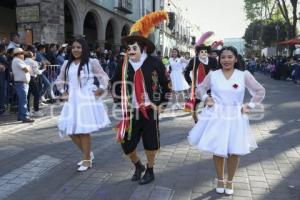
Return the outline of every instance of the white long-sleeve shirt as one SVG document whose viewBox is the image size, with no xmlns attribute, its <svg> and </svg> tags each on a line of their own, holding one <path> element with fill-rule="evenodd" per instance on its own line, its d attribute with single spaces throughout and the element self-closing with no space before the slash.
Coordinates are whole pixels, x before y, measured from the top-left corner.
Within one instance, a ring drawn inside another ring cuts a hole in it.
<svg viewBox="0 0 300 200">
<path fill-rule="evenodd" d="M 203 82 L 197 86 L 196 93 L 197 97 L 205 101 L 208 96 L 207 93 L 208 90 L 211 89 L 211 93 L 213 100 L 214 98 L 215 103 L 227 106 L 235 106 L 243 104 L 244 98 L 245 88 L 247 88 L 250 93 L 252 97 L 248 105 L 250 108 L 254 108 L 257 104 L 261 103 L 264 98 L 266 93 L 265 89 L 253 76 L 249 71 L 242 71 L 235 69 L 232 75 L 229 79 L 226 79 L 223 73 L 222 69 L 220 69 L 215 71 L 211 71 L 205 78 Z"/>
</svg>

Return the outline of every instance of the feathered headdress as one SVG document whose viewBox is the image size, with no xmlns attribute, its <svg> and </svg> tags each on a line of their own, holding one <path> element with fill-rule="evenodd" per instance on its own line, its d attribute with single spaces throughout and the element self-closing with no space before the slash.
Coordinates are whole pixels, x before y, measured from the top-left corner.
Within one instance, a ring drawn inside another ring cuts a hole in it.
<svg viewBox="0 0 300 200">
<path fill-rule="evenodd" d="M 198 40 L 196 43 L 196 46 L 200 46 L 200 45 L 204 44 L 205 41 L 215 33 L 211 31 L 207 31 L 209 32 L 206 32 L 203 34 L 202 35 Z"/>
<path fill-rule="evenodd" d="M 202 35 L 197 41 L 195 45 L 195 49 L 197 53 L 198 52 L 203 49 L 207 50 L 208 52 L 212 49 L 211 48 L 208 44 L 208 46 L 204 44 L 205 41 L 215 33 L 211 31 L 207 31 L 209 32 L 206 32 L 203 34 Z"/>
<path fill-rule="evenodd" d="M 215 41 L 211 44 L 211 48 L 213 49 L 217 49 L 219 46 L 223 46 L 224 44 L 223 40 L 218 40 L 220 41 Z"/>
<path fill-rule="evenodd" d="M 129 43 L 133 41 L 140 41 L 145 43 L 147 47 L 147 53 L 152 53 L 155 49 L 155 45 L 147 38 L 154 29 L 154 27 L 164 20 L 168 19 L 168 13 L 165 11 L 157 11 L 148 14 L 140 19 L 131 27 L 129 36 L 122 38 L 123 43 Z"/>
</svg>

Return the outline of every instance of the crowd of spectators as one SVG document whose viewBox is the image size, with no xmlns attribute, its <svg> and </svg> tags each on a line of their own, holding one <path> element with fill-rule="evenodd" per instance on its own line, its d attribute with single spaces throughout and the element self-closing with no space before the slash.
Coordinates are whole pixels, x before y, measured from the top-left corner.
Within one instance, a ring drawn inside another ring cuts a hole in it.
<svg viewBox="0 0 300 200">
<path fill-rule="evenodd" d="M 25 123 L 28 122 L 33 122 L 33 117 L 40 117 L 44 115 L 39 108 L 59 101 L 59 93 L 56 89 L 53 83 L 60 72 L 61 67 L 70 54 L 71 50 L 71 46 L 67 44 L 49 44 L 35 43 L 31 45 L 20 44 L 20 41 L 18 33 L 12 33 L 10 37 L 10 41 L 6 43 L 2 41 L 0 44 L 0 115 L 6 112 L 17 113 L 17 119 Z M 96 44 L 91 50 L 90 57 L 98 59 L 102 67 L 111 79 L 113 75 L 118 63 L 122 62 L 124 54 L 123 52 L 117 54 L 109 50 L 103 50 Z"/>
<path fill-rule="evenodd" d="M 254 71 L 259 71 L 275 80 L 283 80 L 292 81 L 297 84 L 300 84 L 300 57 L 298 56 L 287 57 L 283 56 L 278 56 L 276 57 L 265 58 L 263 57 L 260 59 L 253 59 L 247 62 L 247 66 L 249 70 L 250 71 L 254 73 Z"/>
</svg>

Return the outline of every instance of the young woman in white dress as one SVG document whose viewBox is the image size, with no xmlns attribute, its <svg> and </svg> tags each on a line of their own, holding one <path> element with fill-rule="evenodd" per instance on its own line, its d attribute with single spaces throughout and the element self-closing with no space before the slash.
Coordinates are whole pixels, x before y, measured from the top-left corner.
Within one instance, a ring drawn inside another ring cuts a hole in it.
<svg viewBox="0 0 300 200">
<path fill-rule="evenodd" d="M 180 57 L 178 48 L 177 50 L 175 47 L 172 51 L 171 57 L 169 61 L 170 61 L 170 76 L 172 85 L 172 89 L 175 94 L 176 104 L 179 105 L 179 99 L 178 95 L 181 94 L 185 97 L 187 97 L 187 90 L 190 88 L 184 77 L 184 76 L 183 72 L 187 64 L 186 63 L 184 59 Z"/>
<path fill-rule="evenodd" d="M 223 69 L 212 71 L 206 76 L 204 80 L 197 88 L 196 93 L 202 99 L 206 106 L 199 116 L 199 120 L 190 132 L 188 138 L 190 144 L 201 150 L 213 153 L 213 158 L 216 170 L 218 181 L 216 193 L 225 193 L 229 195 L 233 194 L 233 182 L 234 175 L 238 166 L 239 156 L 244 155 L 249 153 L 257 147 L 255 140 L 251 134 L 247 113 L 263 100 L 265 95 L 265 90 L 261 84 L 257 82 L 249 71 L 241 71 L 237 69 L 237 50 L 233 47 L 224 47 L 220 52 L 220 58 L 219 62 Z M 252 97 L 249 103 L 244 104 L 244 94 L 247 87 Z M 226 184 L 224 180 L 224 171 L 225 159 L 227 159 L 228 176 Z M 211 97 L 206 94 L 208 89 L 211 89 Z"/>
<path fill-rule="evenodd" d="M 65 61 L 62 67 L 56 83 L 66 102 L 64 104 L 58 123 L 58 127 L 61 137 L 65 136 L 69 136 L 83 154 L 83 160 L 78 163 L 79 166 L 78 171 L 85 171 L 92 167 L 92 161 L 95 157 L 91 151 L 91 140 L 90 133 L 97 131 L 102 128 L 107 126 L 110 122 L 106 111 L 100 96 L 102 96 L 108 85 L 109 78 L 100 65 L 98 60 L 89 58 L 89 48 L 86 42 L 82 37 L 78 39 L 75 39 L 72 45 L 71 55 L 68 61 Z M 99 88 L 94 83 L 94 76 L 99 80 Z"/>
</svg>

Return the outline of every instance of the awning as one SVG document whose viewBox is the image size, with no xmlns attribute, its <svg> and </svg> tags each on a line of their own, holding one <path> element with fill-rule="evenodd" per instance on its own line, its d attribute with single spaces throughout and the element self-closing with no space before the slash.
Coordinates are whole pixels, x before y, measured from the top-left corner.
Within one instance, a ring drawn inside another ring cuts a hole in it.
<svg viewBox="0 0 300 200">
<path fill-rule="evenodd" d="M 300 38 L 296 38 L 292 39 L 280 42 L 277 44 L 286 45 L 293 45 L 300 44 Z"/>
</svg>

